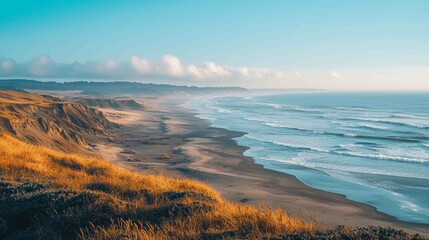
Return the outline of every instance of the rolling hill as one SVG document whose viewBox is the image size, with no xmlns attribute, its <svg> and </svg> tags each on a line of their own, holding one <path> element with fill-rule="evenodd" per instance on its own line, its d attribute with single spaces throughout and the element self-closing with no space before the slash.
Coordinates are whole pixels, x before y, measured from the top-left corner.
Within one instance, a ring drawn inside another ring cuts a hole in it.
<svg viewBox="0 0 429 240">
<path fill-rule="evenodd" d="M 139 103 L 132 99 L 121 99 L 91 98 L 82 98 L 84 99 L 79 99 L 77 102 L 83 105 L 89 106 L 92 107 L 107 108 L 120 109 L 136 109 L 143 110 L 147 108 L 146 106 L 143 106 L 143 104 Z"/>
</svg>

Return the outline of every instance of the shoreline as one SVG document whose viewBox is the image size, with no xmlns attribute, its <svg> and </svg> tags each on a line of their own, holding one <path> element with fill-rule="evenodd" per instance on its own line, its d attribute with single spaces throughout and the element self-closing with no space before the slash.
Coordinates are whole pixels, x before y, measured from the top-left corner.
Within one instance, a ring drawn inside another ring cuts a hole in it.
<svg viewBox="0 0 429 240">
<path fill-rule="evenodd" d="M 256 205 L 262 203 L 271 208 L 282 208 L 292 215 L 303 218 L 308 221 L 314 220 L 319 224 L 327 226 L 343 225 L 350 226 L 365 226 L 369 225 L 397 227 L 416 232 L 429 234 L 429 225 L 401 221 L 390 215 L 380 212 L 373 206 L 347 199 L 344 195 L 327 192 L 310 187 L 294 176 L 286 173 L 268 169 L 262 165 L 255 162 L 253 158 L 245 156 L 244 153 L 248 148 L 237 144 L 233 138 L 239 137 L 246 133 L 237 132 L 211 126 L 209 121 L 197 117 L 197 112 L 181 105 L 185 100 L 172 102 L 167 98 L 161 98 L 151 103 L 156 110 L 140 112 L 134 110 L 131 114 L 140 114 L 142 122 L 125 124 L 117 132 L 119 143 L 116 147 L 121 147 L 122 151 L 116 151 L 116 158 L 111 161 L 140 172 L 151 173 L 161 173 L 167 176 L 184 177 L 198 180 L 209 184 L 219 191 L 221 195 L 230 201 Z"/>
</svg>

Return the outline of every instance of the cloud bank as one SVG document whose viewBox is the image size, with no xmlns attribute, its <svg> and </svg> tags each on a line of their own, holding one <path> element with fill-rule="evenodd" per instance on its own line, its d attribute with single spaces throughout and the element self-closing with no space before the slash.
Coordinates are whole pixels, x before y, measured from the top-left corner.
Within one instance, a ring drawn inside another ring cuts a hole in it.
<svg viewBox="0 0 429 240">
<path fill-rule="evenodd" d="M 113 60 L 79 63 L 81 62 L 65 63 L 58 63 L 48 56 L 43 56 L 24 63 L 19 63 L 12 59 L 0 59 L 0 77 L 19 77 L 46 78 L 101 79 L 135 80 L 144 79 L 158 79 L 162 78 L 187 80 L 192 81 L 213 81 L 251 79 L 266 79 L 266 80 L 283 77 L 283 73 L 264 69 L 257 69 L 245 67 L 236 68 L 228 66 L 222 66 L 215 63 L 207 61 L 200 64 L 184 64 L 178 57 L 171 55 L 164 55 L 160 60 L 152 62 L 146 59 L 135 56 L 130 57 L 128 61 L 117 61 Z"/>
<path fill-rule="evenodd" d="M 376 69 L 348 69 L 326 70 L 308 70 L 299 72 L 293 71 L 286 72 L 242 66 L 238 67 L 233 67 L 209 61 L 198 63 L 183 63 L 178 57 L 171 55 L 164 55 L 160 59 L 153 61 L 136 56 L 131 57 L 125 61 L 114 60 L 65 63 L 58 63 L 48 56 L 42 56 L 27 62 L 18 62 L 12 59 L 0 59 L 0 78 L 64 79 L 103 80 L 126 80 L 159 83 L 182 84 L 201 86 L 239 86 L 249 88 L 309 88 L 343 90 L 429 90 L 429 67 L 425 66 Z"/>
<path fill-rule="evenodd" d="M 335 71 L 332 71 L 331 74 L 332 77 L 336 79 L 341 79 L 344 77 L 342 75 Z"/>
</svg>

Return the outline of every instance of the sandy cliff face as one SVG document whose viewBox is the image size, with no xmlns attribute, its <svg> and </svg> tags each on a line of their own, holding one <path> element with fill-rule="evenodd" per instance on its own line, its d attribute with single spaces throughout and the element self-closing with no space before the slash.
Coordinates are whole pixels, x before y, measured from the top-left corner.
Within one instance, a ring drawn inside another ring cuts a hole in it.
<svg viewBox="0 0 429 240">
<path fill-rule="evenodd" d="M 85 140 L 86 136 L 100 136 L 107 135 L 107 129 L 118 126 L 106 119 L 102 112 L 90 107 L 76 103 L 62 102 L 58 99 L 32 94 L 21 93 L 12 91 L 0 91 L 0 133 L 6 133 L 14 136 L 21 140 L 35 144 L 63 150 L 76 150 L 76 146 L 85 148 L 89 146 Z"/>
<path fill-rule="evenodd" d="M 128 108 L 133 109 L 145 109 L 146 107 L 139 103 L 131 99 L 110 99 L 90 98 L 84 98 L 86 99 L 82 99 L 78 100 L 78 103 L 88 106 L 93 107 L 107 108 L 120 109 L 126 109 Z"/>
</svg>

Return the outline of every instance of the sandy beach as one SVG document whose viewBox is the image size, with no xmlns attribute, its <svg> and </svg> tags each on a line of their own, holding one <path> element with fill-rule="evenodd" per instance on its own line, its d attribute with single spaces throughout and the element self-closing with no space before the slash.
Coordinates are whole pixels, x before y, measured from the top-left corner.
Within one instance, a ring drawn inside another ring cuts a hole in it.
<svg viewBox="0 0 429 240">
<path fill-rule="evenodd" d="M 100 143 L 95 147 L 103 158 L 142 173 L 160 173 L 167 176 L 192 178 L 205 182 L 217 189 L 223 197 L 232 201 L 255 205 L 262 204 L 272 208 L 281 208 L 292 214 L 325 226 L 343 225 L 350 226 L 365 226 L 369 225 L 398 227 L 411 231 L 429 234 L 429 225 L 402 222 L 393 217 L 378 211 L 371 206 L 349 200 L 344 196 L 317 190 L 306 185 L 293 176 L 283 173 L 266 169 L 262 165 L 254 163 L 253 159 L 242 155 L 247 148 L 237 145 L 233 139 L 244 134 L 223 129 L 211 127 L 209 122 L 198 118 L 195 112 L 180 105 L 187 99 L 185 98 L 178 102 L 176 97 L 176 101 L 171 101 L 167 98 L 148 99 L 135 99 L 151 106 L 151 110 L 115 110 L 101 109 L 111 121 L 118 122 L 122 126 L 113 133 L 117 136 L 113 141 Z"/>
</svg>

